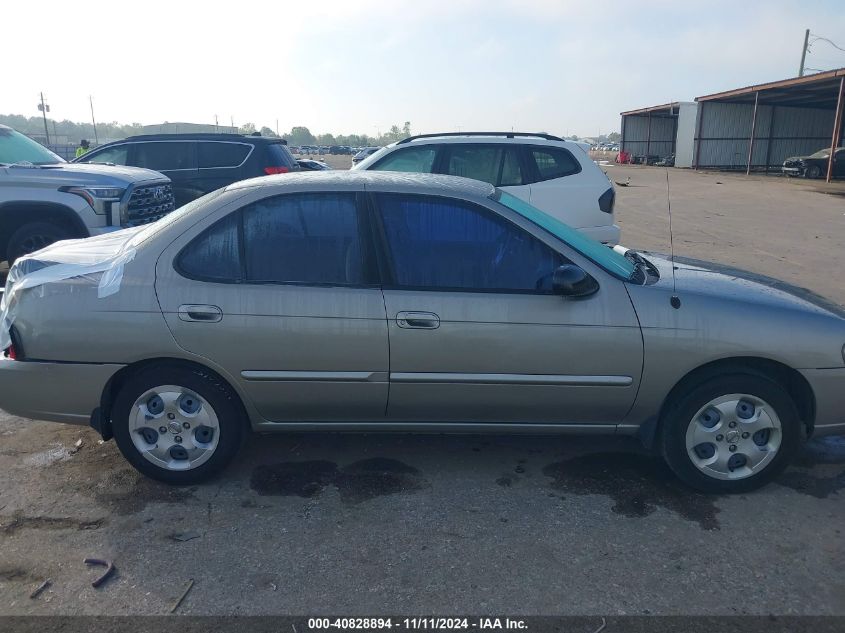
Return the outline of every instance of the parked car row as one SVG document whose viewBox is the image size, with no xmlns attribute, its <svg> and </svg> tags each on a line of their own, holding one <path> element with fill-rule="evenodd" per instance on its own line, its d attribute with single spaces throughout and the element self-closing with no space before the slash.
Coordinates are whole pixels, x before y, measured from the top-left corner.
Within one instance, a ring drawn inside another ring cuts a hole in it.
<svg viewBox="0 0 845 633">
<path fill-rule="evenodd" d="M 300 155 L 353 155 L 362 149 L 348 146 L 333 145 L 331 146 L 317 146 L 304 145 L 300 146 L 291 146 L 292 153 Z"/>
</svg>

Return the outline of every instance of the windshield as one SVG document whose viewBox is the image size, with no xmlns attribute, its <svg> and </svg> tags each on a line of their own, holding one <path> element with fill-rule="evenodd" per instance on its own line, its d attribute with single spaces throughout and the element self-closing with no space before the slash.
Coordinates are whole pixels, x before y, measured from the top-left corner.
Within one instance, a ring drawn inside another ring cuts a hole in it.
<svg viewBox="0 0 845 633">
<path fill-rule="evenodd" d="M 36 165 L 51 165 L 65 162 L 62 158 L 35 141 L 14 130 L 6 128 L 0 128 L 0 164 L 30 163 Z"/>
<path fill-rule="evenodd" d="M 609 272 L 626 280 L 631 279 L 636 269 L 635 264 L 624 256 L 598 242 L 591 239 L 559 220 L 543 212 L 520 199 L 498 189 L 491 197 L 563 241 L 580 253 Z"/>
<path fill-rule="evenodd" d="M 820 159 L 824 159 L 830 156 L 830 149 L 824 149 L 820 150 L 809 156 L 809 158 Z"/>
</svg>

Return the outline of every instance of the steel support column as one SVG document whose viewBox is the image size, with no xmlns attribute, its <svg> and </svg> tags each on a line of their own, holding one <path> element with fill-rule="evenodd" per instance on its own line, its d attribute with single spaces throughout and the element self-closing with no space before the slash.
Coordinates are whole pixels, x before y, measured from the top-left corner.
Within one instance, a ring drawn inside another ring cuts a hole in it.
<svg viewBox="0 0 845 633">
<path fill-rule="evenodd" d="M 765 168 L 766 173 L 768 173 L 770 160 L 772 142 L 773 126 L 777 108 L 771 104 L 770 109 L 769 126 L 768 130 L 767 143 L 765 163 L 766 163 Z"/>
<path fill-rule="evenodd" d="M 752 119 L 748 154 L 746 175 L 750 175 L 750 171 L 754 146 L 756 121 L 758 109 L 759 91 L 755 92 L 755 98 Z"/>
<path fill-rule="evenodd" d="M 644 164 L 648 165 L 648 158 L 650 154 L 650 145 L 651 131 L 652 121 L 651 112 L 648 112 L 647 143 Z"/>
<path fill-rule="evenodd" d="M 827 171 L 826 182 L 830 182 L 832 178 L 833 165 L 835 153 L 842 135 L 843 115 L 843 109 L 845 109 L 845 77 L 841 77 L 840 83 L 836 111 L 834 120 L 833 133 L 830 154 Z"/>
<path fill-rule="evenodd" d="M 695 150 L 695 155 L 693 169 L 699 169 L 700 154 L 701 146 L 701 139 L 703 116 L 703 109 L 706 103 L 700 102 L 697 111 L 697 130 L 694 138 Z"/>
</svg>

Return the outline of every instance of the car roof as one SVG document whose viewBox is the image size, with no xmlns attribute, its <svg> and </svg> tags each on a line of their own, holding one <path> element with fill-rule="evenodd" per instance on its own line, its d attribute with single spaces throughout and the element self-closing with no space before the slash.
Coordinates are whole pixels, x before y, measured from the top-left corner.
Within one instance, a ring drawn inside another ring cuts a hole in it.
<svg viewBox="0 0 845 633">
<path fill-rule="evenodd" d="M 579 142 L 539 134 L 535 135 L 526 133 L 510 135 L 503 133 L 475 133 L 464 135 L 457 133 L 444 133 L 440 135 L 436 134 L 424 135 L 413 137 L 395 142 L 387 146 L 393 149 L 405 146 L 432 144 L 484 144 L 491 143 L 500 144 L 537 145 L 563 147 L 570 149 L 580 147 Z"/>
<path fill-rule="evenodd" d="M 402 172 L 372 171 L 351 171 L 336 170 L 315 172 L 298 172 L 253 178 L 236 182 L 226 187 L 227 191 L 259 187 L 267 187 L 280 192 L 287 189 L 320 188 L 341 190 L 350 187 L 361 187 L 379 191 L 411 192 L 487 198 L 494 193 L 495 187 L 488 183 L 456 176 Z"/>
</svg>

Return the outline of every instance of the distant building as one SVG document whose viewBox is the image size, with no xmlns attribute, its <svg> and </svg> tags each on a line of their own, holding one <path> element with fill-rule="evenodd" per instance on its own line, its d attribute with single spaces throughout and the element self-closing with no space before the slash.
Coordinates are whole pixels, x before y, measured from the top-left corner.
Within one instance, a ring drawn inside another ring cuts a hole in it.
<svg viewBox="0 0 845 633">
<path fill-rule="evenodd" d="M 230 133 L 234 134 L 238 133 L 238 129 L 235 127 L 221 125 L 178 122 L 163 122 L 165 123 L 141 126 L 141 134 L 176 134 L 199 133 Z"/>
</svg>

